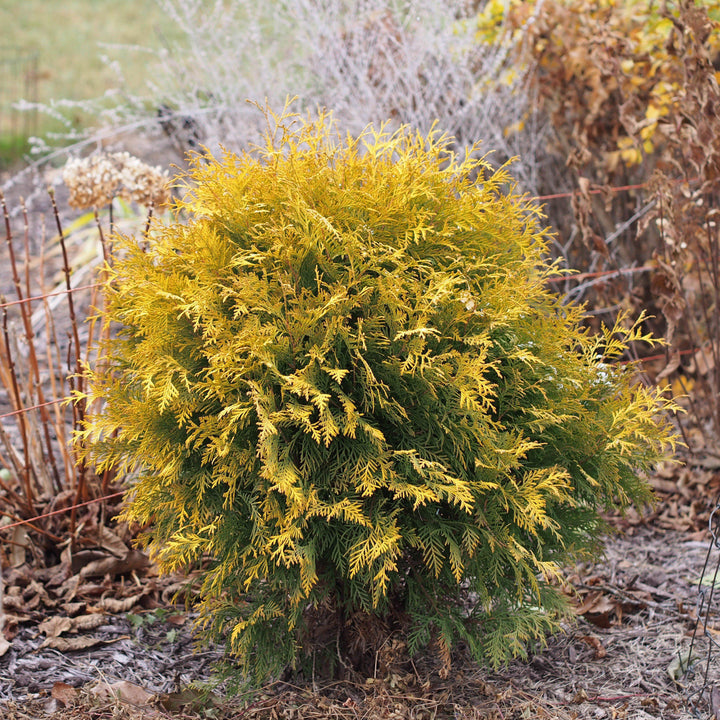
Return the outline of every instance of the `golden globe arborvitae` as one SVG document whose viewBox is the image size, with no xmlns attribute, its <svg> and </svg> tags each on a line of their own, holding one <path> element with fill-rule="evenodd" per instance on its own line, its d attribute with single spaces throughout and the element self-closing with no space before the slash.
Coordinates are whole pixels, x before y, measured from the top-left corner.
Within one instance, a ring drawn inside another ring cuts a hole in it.
<svg viewBox="0 0 720 720">
<path fill-rule="evenodd" d="M 156 228 L 147 252 L 126 237 L 109 272 L 106 321 L 122 328 L 107 345 L 109 364 L 95 372 L 93 394 L 105 398 L 105 412 L 92 418 L 79 441 L 101 469 L 116 466 L 131 482 L 124 517 L 148 526 L 144 540 L 165 571 L 184 569 L 203 560 L 200 614 L 207 636 L 225 638 L 243 676 L 256 684 L 324 646 L 329 657 L 362 668 L 388 633 L 399 633 L 413 652 L 433 642 L 444 654 L 463 640 L 477 658 L 500 663 L 555 627 L 565 601 L 551 581 L 562 563 L 598 542 L 601 508 L 647 502 L 652 494 L 639 475 L 672 446 L 672 436 L 660 413 L 670 405 L 653 390 L 631 383 L 632 367 L 613 363 L 632 340 L 644 339 L 637 325 L 623 333 L 617 326 L 597 338 L 581 328 L 582 310 L 561 305 L 544 280 L 558 271 L 544 261 L 546 235 L 534 206 L 513 193 L 507 171 L 493 172 L 483 158 L 453 158 L 447 137 L 369 128 L 358 138 L 340 136 L 327 115 L 308 121 L 287 112 L 272 116 L 265 145 L 245 156 L 201 157 L 183 180 L 188 194 L 178 207 L 190 219 Z"/>
</svg>

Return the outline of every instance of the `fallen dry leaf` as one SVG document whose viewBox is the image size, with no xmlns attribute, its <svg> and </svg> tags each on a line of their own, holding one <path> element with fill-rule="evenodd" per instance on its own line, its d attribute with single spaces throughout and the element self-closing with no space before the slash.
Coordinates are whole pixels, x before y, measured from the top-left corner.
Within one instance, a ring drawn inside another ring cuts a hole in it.
<svg viewBox="0 0 720 720">
<path fill-rule="evenodd" d="M 79 574 L 85 567 L 95 562 L 107 560 L 109 556 L 107 551 L 99 549 L 85 549 L 70 553 L 68 548 L 63 554 L 63 560 L 70 568 L 72 575 Z"/>
<path fill-rule="evenodd" d="M 108 597 L 102 598 L 98 604 L 99 607 L 108 612 L 113 613 L 120 613 L 130 611 L 142 598 L 144 593 L 139 593 L 126 598 L 120 599 Z"/>
<path fill-rule="evenodd" d="M 98 526 L 98 546 L 106 550 L 119 559 L 124 559 L 131 550 L 122 539 L 115 533 L 104 526 Z"/>
<path fill-rule="evenodd" d="M 4 620 L 5 626 L 4 630 L 6 638 L 13 639 L 9 634 L 17 629 L 17 626 L 22 623 L 30 622 L 32 618 L 32 615 L 23 613 L 6 613 L 4 616 Z"/>
<path fill-rule="evenodd" d="M 78 592 L 82 579 L 79 574 L 71 576 L 60 585 L 60 592 L 65 598 L 66 602 L 72 602 Z"/>
<path fill-rule="evenodd" d="M 63 633 L 73 628 L 72 619 L 65 617 L 55 616 L 41 622 L 38 627 L 39 631 L 45 634 L 48 639 L 57 637 Z"/>
<path fill-rule="evenodd" d="M 185 710 L 189 710 L 193 712 L 198 712 L 211 706 L 219 706 L 221 703 L 221 699 L 213 693 L 190 687 L 180 691 L 160 694 L 157 698 L 158 704 L 166 710 L 170 712 L 179 712 Z"/>
<path fill-rule="evenodd" d="M 677 463 L 668 461 L 664 461 L 659 463 L 658 463 L 655 469 L 655 475 L 669 480 L 677 477 L 679 467 Z M 650 479 L 652 483 L 652 478 L 650 478 Z"/>
<path fill-rule="evenodd" d="M 13 593 L 8 592 L 3 599 L 3 606 L 4 610 L 14 610 L 20 612 L 24 611 L 26 609 L 22 595 L 19 588 L 10 588 L 11 591 L 18 590 L 18 593 L 12 592 Z"/>
<path fill-rule="evenodd" d="M 622 613 L 619 603 L 614 599 L 600 591 L 595 591 L 587 594 L 580 605 L 575 609 L 576 615 L 581 615 L 594 624 L 606 628 L 611 626 L 610 616 L 614 613 Z"/>
<path fill-rule="evenodd" d="M 649 477 L 649 483 L 655 491 L 670 494 L 677 492 L 678 488 L 676 481 L 671 480 L 658 477 Z"/>
<path fill-rule="evenodd" d="M 105 623 L 104 615 L 97 613 L 76 616 L 72 618 L 59 616 L 52 617 L 39 624 L 38 629 L 46 635 L 48 639 L 59 637 L 62 633 L 92 630 Z"/>
<path fill-rule="evenodd" d="M 64 610 L 68 617 L 72 617 L 84 613 L 88 604 L 84 602 L 67 602 L 62 605 L 62 610 Z"/>
<path fill-rule="evenodd" d="M 72 625 L 72 630 L 77 631 L 92 630 L 106 623 L 104 615 L 100 613 L 92 613 L 90 614 L 80 615 L 71 619 Z"/>
<path fill-rule="evenodd" d="M 674 656 L 667 668 L 668 674 L 673 681 L 680 685 L 680 681 L 687 673 L 693 661 L 697 659 L 697 655 L 691 653 L 691 649 L 685 649 L 687 650 L 680 651 Z"/>
<path fill-rule="evenodd" d="M 104 642 L 99 638 L 84 636 L 79 636 L 68 638 L 60 637 L 48 638 L 40 647 L 49 647 L 57 650 L 61 652 L 65 652 L 79 650 L 88 648 Z"/>
<path fill-rule="evenodd" d="M 701 459 L 697 462 L 702 468 L 708 469 L 715 470 L 720 468 L 720 457 L 713 455 L 709 455 Z"/>
<path fill-rule="evenodd" d="M 6 640 L 1 634 L 0 636 L 0 657 L 2 657 L 7 651 L 11 646 L 11 643 Z"/>
<path fill-rule="evenodd" d="M 138 706 L 148 705 L 155 697 L 155 695 L 136 684 L 126 681 L 120 681 L 110 684 L 106 682 L 102 682 L 92 688 L 90 692 L 100 697 L 111 697 Z"/>
<path fill-rule="evenodd" d="M 607 655 L 607 651 L 600 639 L 594 636 L 583 636 L 578 639 L 584 642 L 588 645 L 593 648 L 594 652 L 594 659 L 602 659 Z"/>
<path fill-rule="evenodd" d="M 109 556 L 91 561 L 80 570 L 81 577 L 88 577 L 110 575 L 112 576 L 125 574 L 137 570 L 141 570 L 149 565 L 149 559 L 145 554 L 137 550 L 130 550 L 124 558 L 120 559 L 114 556 Z"/>
<path fill-rule="evenodd" d="M 54 682 L 51 692 L 51 697 L 59 702 L 60 704 L 65 705 L 71 704 L 78 696 L 78 691 L 72 686 L 63 682 Z"/>
<path fill-rule="evenodd" d="M 51 599 L 48 595 L 46 588 L 33 578 L 23 592 L 24 597 L 28 597 L 31 593 L 39 597 L 40 601 L 47 607 L 52 607 L 58 604 L 57 602 Z"/>
<path fill-rule="evenodd" d="M 714 352 L 711 344 L 707 344 L 696 351 L 694 355 L 690 359 L 688 366 L 688 373 L 693 374 L 696 372 L 702 376 L 706 375 L 714 369 L 715 365 L 715 360 L 718 350 L 717 344 Z"/>
</svg>

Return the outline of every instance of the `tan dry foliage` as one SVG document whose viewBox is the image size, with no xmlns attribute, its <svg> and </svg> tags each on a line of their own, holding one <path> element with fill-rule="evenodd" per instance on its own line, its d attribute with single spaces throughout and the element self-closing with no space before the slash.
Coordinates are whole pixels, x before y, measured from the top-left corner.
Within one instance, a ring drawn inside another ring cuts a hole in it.
<svg viewBox="0 0 720 720">
<path fill-rule="evenodd" d="M 70 192 L 69 205 L 78 209 L 95 208 L 109 204 L 113 198 L 118 197 L 147 206 L 158 206 L 168 202 L 169 196 L 167 171 L 163 171 L 158 167 L 152 167 L 126 152 L 118 152 L 68 160 L 65 166 L 62 177 Z"/>
</svg>

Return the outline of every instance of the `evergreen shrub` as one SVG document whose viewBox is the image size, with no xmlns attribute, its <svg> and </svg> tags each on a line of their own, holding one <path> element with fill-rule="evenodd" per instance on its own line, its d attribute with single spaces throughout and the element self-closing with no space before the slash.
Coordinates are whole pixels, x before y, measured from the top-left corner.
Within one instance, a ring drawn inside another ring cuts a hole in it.
<svg viewBox="0 0 720 720">
<path fill-rule="evenodd" d="M 310 657 L 331 657 L 340 665 L 371 669 L 375 651 L 393 633 L 412 653 L 430 645 L 445 658 L 457 643 L 495 664 L 527 651 L 531 642 L 556 627 L 566 605 L 557 577 L 560 564 L 597 545 L 603 510 L 652 500 L 641 474 L 672 447 L 672 435 L 662 413 L 669 405 L 655 390 L 632 382 L 633 366 L 616 363 L 630 342 L 645 338 L 637 326 L 593 336 L 581 326 L 582 309 L 563 305 L 545 282 L 557 270 L 544 259 L 547 236 L 534 205 L 514 194 L 507 170 L 493 172 L 485 159 L 455 158 L 447 136 L 369 128 L 358 137 L 341 137 L 328 115 L 307 121 L 287 112 L 270 120 L 265 144 L 245 155 L 203 156 L 179 182 L 187 192 L 176 219 L 157 228 L 147 244 L 123 238 L 108 280 L 106 322 L 114 327 L 106 365 L 94 371 L 93 397 L 105 398 L 104 412 L 93 417 L 80 439 L 101 469 L 116 467 L 131 482 L 124 517 L 145 527 L 142 539 L 166 572 L 201 564 L 200 623 L 208 637 L 224 638 L 246 677 L 256 683 Z"/>
</svg>

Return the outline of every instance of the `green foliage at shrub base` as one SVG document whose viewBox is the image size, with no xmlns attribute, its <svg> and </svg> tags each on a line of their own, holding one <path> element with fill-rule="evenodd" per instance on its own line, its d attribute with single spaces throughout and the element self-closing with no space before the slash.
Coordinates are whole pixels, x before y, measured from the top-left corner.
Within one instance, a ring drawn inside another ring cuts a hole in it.
<svg viewBox="0 0 720 720">
<path fill-rule="evenodd" d="M 673 443 L 668 427 L 658 416 L 668 405 L 654 390 L 632 384 L 632 367 L 615 363 L 629 342 L 643 338 L 637 326 L 623 333 L 619 325 L 597 338 L 581 328 L 582 309 L 562 306 L 544 282 L 556 270 L 544 261 L 546 235 L 531 204 L 509 192 L 507 171 L 492 172 L 484 160 L 453 158 L 447 137 L 369 129 L 358 138 L 339 136 L 328 116 L 306 121 L 287 113 L 270 119 L 266 145 L 249 155 L 199 158 L 185 179 L 187 224 L 173 223 L 156 230 L 147 252 L 127 237 L 109 274 L 107 322 L 122 327 L 108 346 L 109 366 L 95 372 L 93 394 L 106 400 L 105 412 L 93 418 L 79 442 L 102 468 L 115 466 L 133 480 L 124 517 L 147 526 L 144 540 L 165 571 L 181 570 L 204 560 L 201 621 L 209 636 L 226 638 L 245 676 L 255 683 L 299 662 L 312 644 L 351 647 L 350 632 L 368 619 L 404 636 L 412 653 L 432 643 L 444 653 L 462 640 L 477 658 L 500 664 L 554 627 L 565 603 L 554 581 L 560 564 L 595 545 L 600 533 L 599 510 L 652 500 L 638 471 L 649 468 Z M 323 635 L 319 617 L 334 618 Z"/>
</svg>

